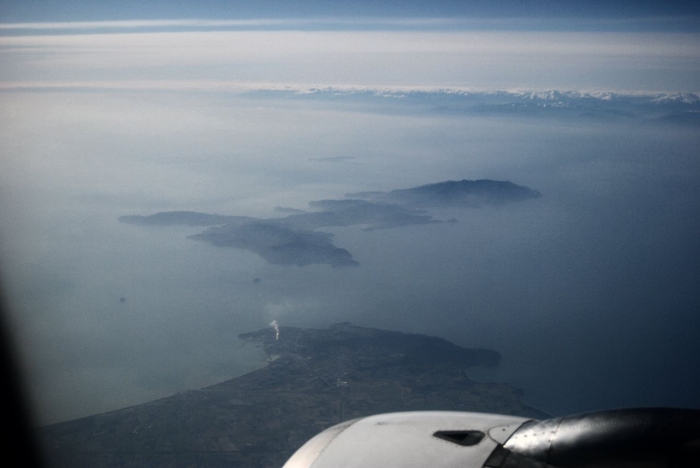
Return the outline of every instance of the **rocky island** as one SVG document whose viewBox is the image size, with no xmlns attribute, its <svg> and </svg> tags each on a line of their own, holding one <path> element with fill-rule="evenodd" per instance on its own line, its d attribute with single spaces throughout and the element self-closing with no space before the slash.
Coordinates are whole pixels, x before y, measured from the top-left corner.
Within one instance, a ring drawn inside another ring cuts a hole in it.
<svg viewBox="0 0 700 468">
<path fill-rule="evenodd" d="M 362 226 L 364 231 L 395 228 L 412 225 L 425 225 L 457 222 L 455 218 L 444 221 L 435 219 L 427 213 L 426 208 L 470 208 L 502 205 L 539 198 L 541 194 L 535 190 L 506 181 L 480 180 L 462 180 L 441 182 L 407 189 L 394 190 L 389 192 L 363 192 L 345 195 L 344 199 L 311 201 L 308 205 L 311 211 L 278 207 L 278 212 L 287 213 L 285 217 L 267 218 L 257 218 L 246 216 L 234 216 L 184 211 L 161 212 L 146 216 L 140 215 L 126 215 L 118 218 L 120 222 L 146 227 L 151 226 L 174 226 L 207 227 L 204 231 L 187 238 L 208 243 L 217 247 L 231 247 L 250 251 L 258 255 L 270 264 L 306 266 L 316 264 L 325 264 L 335 267 L 356 267 L 360 265 L 346 249 L 333 245 L 333 234 L 320 230 L 325 228 L 355 226 Z"/>
<path fill-rule="evenodd" d="M 440 338 L 366 328 L 340 323 L 324 329 L 306 329 L 290 327 L 269 328 L 240 335 L 241 339 L 261 347 L 270 358 L 264 368 L 202 389 L 185 392 L 137 406 L 43 427 L 40 432 L 51 467 L 182 467 L 186 466 L 231 467 L 279 467 L 307 440 L 324 429 L 345 420 L 383 412 L 425 410 L 452 410 L 488 412 L 542 418 L 548 415 L 521 402 L 522 391 L 504 384 L 478 383 L 469 379 L 464 370 L 473 366 L 497 366 L 501 356 L 492 350 L 463 348 Z"/>
</svg>

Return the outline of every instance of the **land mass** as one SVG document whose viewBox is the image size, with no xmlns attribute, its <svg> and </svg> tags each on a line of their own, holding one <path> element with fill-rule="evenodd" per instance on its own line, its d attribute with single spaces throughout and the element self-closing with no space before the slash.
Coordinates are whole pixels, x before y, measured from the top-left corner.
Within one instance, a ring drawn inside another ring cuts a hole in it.
<svg viewBox="0 0 700 468">
<path fill-rule="evenodd" d="M 256 98 L 262 98 L 327 101 L 337 104 L 369 105 L 368 109 L 374 112 L 394 114 L 398 111 L 421 115 L 428 113 L 458 116 L 479 116 L 490 115 L 527 118 L 580 119 L 587 121 L 611 122 L 621 121 L 652 124 L 661 123 L 667 124 L 698 125 L 700 121 L 697 115 L 700 110 L 700 95 L 692 93 L 632 93 L 569 91 L 565 90 L 513 91 L 474 91 L 454 89 L 431 90 L 360 87 L 335 87 L 317 88 L 297 87 L 296 89 L 278 90 L 250 90 L 247 95 Z M 318 162 L 354 163 L 351 158 L 342 156 L 333 158 L 308 158 Z"/>
<path fill-rule="evenodd" d="M 423 208 L 456 207 L 473 207 L 487 205 L 500 205 L 508 203 L 524 201 L 528 199 L 538 198 L 542 195 L 538 191 L 506 181 L 483 180 L 474 180 L 448 181 L 406 189 L 401 189 L 388 192 L 364 192 L 347 194 L 346 197 L 403 204 L 407 206 Z"/>
<path fill-rule="evenodd" d="M 383 412 L 425 410 L 450 410 L 498 413 L 542 419 L 546 414 L 521 402 L 522 391 L 505 384 L 479 383 L 469 379 L 464 370 L 473 366 L 497 366 L 502 358 L 495 350 L 463 348 L 440 338 L 359 327 L 342 322 L 325 329 L 279 328 L 279 335 L 271 328 L 243 334 L 239 338 L 262 348 L 269 357 L 267 367 L 215 385 L 178 394 L 142 405 L 43 427 L 40 431 L 52 467 L 182 467 L 187 466 L 232 467 L 279 467 L 297 449 L 318 432 L 341 421 Z"/>
<path fill-rule="evenodd" d="M 162 226 L 181 225 L 207 227 L 204 231 L 188 238 L 206 242 L 218 247 L 232 247 L 251 251 L 272 264 L 305 266 L 313 264 L 326 264 L 336 267 L 359 266 L 349 251 L 333 244 L 332 234 L 318 229 L 358 225 L 367 230 L 397 228 L 403 226 L 445 223 L 427 214 L 425 208 L 468 208 L 489 205 L 501 205 L 541 197 L 540 193 L 535 190 L 506 181 L 480 180 L 473 181 L 463 180 L 442 182 L 408 189 L 395 190 L 388 192 L 364 192 L 346 195 L 346 199 L 334 200 L 321 200 L 309 202 L 310 211 L 283 208 L 277 211 L 289 213 L 284 217 L 263 219 L 244 216 L 232 216 L 184 211 L 162 212 L 146 216 L 136 215 L 121 216 L 119 222 L 143 226 Z"/>
</svg>

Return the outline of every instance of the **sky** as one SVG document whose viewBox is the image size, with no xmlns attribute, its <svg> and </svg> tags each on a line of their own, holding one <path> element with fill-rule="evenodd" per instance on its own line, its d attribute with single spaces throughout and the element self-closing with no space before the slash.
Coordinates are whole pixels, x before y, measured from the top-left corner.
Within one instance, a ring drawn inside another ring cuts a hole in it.
<svg viewBox="0 0 700 468">
<path fill-rule="evenodd" d="M 326 326 L 336 321 L 441 336 L 463 346 L 489 347 L 504 355 L 500 370 L 474 372 L 475 378 L 502 380 L 525 389 L 525 400 L 553 414 L 635 405 L 700 406 L 696 375 L 700 262 L 695 236 L 700 223 L 697 113 L 700 88 L 700 38 L 698 8 L 691 3 L 629 2 L 479 2 L 357 2 L 343 5 L 317 2 L 203 2 L 57 2 L 2 2 L 0 17 L 0 217 L 14 221 L 0 226 L 0 260 L 3 285 L 40 423 L 49 423 L 114 409 L 220 381 L 261 366 L 260 352 L 240 345 L 235 336 L 277 320 L 282 326 Z M 277 207 L 310 210 L 308 203 L 364 191 L 387 191 L 449 180 L 484 179 L 508 180 L 543 193 L 541 198 L 499 207 L 430 209 L 430 217 L 457 222 L 365 231 L 361 225 L 321 228 L 360 265 L 351 268 L 273 264 L 251 250 L 218 247 L 186 238 L 203 230 L 185 226 L 137 226 L 119 222 L 118 217 L 184 210 L 261 218 L 283 217 Z"/>
<path fill-rule="evenodd" d="M 136 19 L 225 18 L 255 18 L 352 16 L 357 17 L 451 17 L 474 18 L 534 18 L 617 19 L 675 17 L 697 15 L 700 9 L 694 2 L 676 1 L 634 1 L 600 2 L 592 0 L 574 1 L 549 0 L 515 1 L 442 1 L 410 0 L 399 2 L 390 0 L 334 2 L 319 0 L 302 0 L 292 3 L 281 0 L 262 0 L 253 5 L 244 1 L 207 0 L 195 4 L 185 1 L 168 1 L 160 0 L 145 2 L 139 0 L 113 1 L 96 3 L 85 0 L 29 0 L 3 2 L 1 13 L 6 22 L 61 21 L 92 21 Z"/>
</svg>

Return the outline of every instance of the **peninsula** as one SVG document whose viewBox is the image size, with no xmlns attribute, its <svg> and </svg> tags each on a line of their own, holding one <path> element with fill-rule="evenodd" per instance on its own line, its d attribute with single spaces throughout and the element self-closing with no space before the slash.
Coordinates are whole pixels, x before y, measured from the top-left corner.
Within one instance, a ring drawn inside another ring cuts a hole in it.
<svg viewBox="0 0 700 468">
<path fill-rule="evenodd" d="M 498 366 L 501 355 L 491 350 L 462 348 L 441 338 L 366 328 L 340 323 L 324 329 L 306 329 L 290 327 L 268 328 L 240 335 L 241 339 L 261 347 L 269 357 L 266 367 L 215 385 L 182 393 L 137 406 L 43 427 L 40 432 L 52 467 L 168 467 L 193 466 L 278 467 L 307 440 L 324 429 L 345 420 L 383 412 L 423 410 L 477 411 L 543 418 L 548 415 L 521 402 L 522 391 L 504 384 L 478 383 L 469 379 L 464 370 L 473 366 Z"/>
</svg>

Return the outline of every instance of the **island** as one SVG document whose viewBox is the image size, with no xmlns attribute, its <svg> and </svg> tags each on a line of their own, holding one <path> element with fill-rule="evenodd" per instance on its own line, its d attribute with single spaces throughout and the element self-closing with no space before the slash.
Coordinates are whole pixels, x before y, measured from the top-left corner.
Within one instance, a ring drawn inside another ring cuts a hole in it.
<svg viewBox="0 0 700 468">
<path fill-rule="evenodd" d="M 535 190 L 506 181 L 480 180 L 442 181 L 408 189 L 401 189 L 388 192 L 363 192 L 346 194 L 344 199 L 312 201 L 308 203 L 310 211 L 279 207 L 275 210 L 288 216 L 273 218 L 259 218 L 183 211 L 161 212 L 149 215 L 128 215 L 117 218 L 120 222 L 141 226 L 170 226 L 177 225 L 207 228 L 202 232 L 187 238 L 208 243 L 217 247 L 231 247 L 250 251 L 258 255 L 270 264 L 305 266 L 319 264 L 326 264 L 332 267 L 356 267 L 360 265 L 346 249 L 333 245 L 333 234 L 319 229 L 336 227 L 361 226 L 364 231 L 395 228 L 412 225 L 427 225 L 457 222 L 454 218 L 444 221 L 435 219 L 427 212 L 427 208 L 464 208 L 491 207 L 539 198 L 541 194 Z"/>
<path fill-rule="evenodd" d="M 548 415 L 522 402 L 522 391 L 502 383 L 479 383 L 470 379 L 465 371 L 472 366 L 498 366 L 501 356 L 493 350 L 464 348 L 437 337 L 374 329 L 339 323 L 323 329 L 284 327 L 269 328 L 242 334 L 239 338 L 264 350 L 268 357 L 266 367 L 220 383 L 132 407 L 42 427 L 40 433 L 50 467 L 183 467 L 187 466 L 228 467 L 278 467 L 311 437 L 330 426 L 346 420 L 384 412 L 424 410 L 448 410 L 489 412 L 542 419 Z"/>
</svg>

